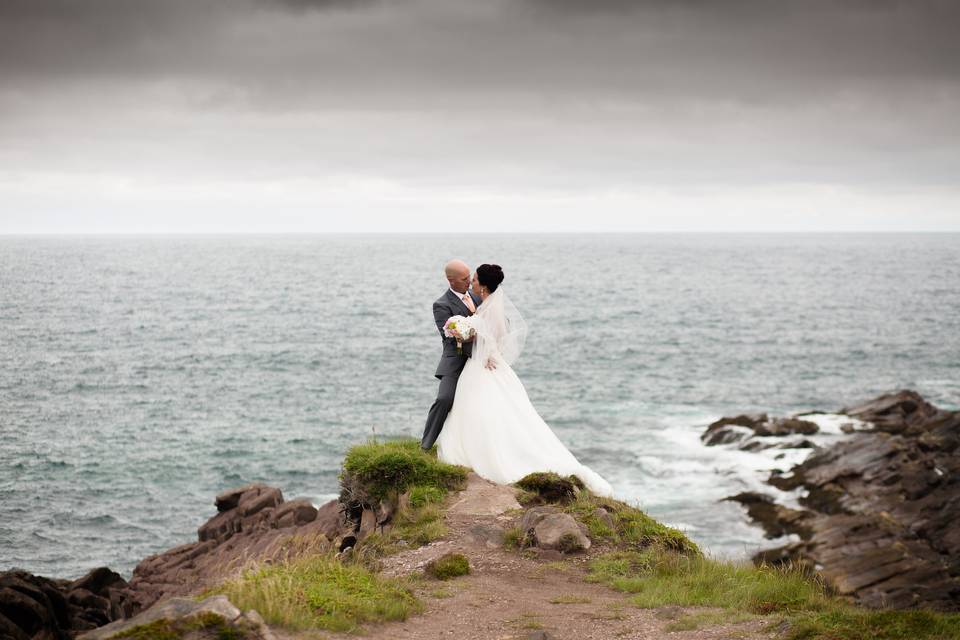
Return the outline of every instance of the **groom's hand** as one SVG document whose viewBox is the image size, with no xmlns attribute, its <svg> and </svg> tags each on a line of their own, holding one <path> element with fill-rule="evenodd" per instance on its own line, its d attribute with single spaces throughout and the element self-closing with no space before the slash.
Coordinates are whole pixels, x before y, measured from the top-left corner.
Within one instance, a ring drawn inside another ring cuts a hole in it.
<svg viewBox="0 0 960 640">
<path fill-rule="evenodd" d="M 488 369 L 492 371 L 496 369 L 496 361 L 492 358 L 488 358 L 484 366 Z"/>
</svg>

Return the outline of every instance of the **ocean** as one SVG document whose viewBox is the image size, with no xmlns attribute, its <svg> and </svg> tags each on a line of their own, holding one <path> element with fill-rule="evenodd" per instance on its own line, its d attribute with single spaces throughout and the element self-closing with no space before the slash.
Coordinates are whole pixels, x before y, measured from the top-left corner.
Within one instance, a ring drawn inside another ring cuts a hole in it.
<svg viewBox="0 0 960 640">
<path fill-rule="evenodd" d="M 104 564 L 128 576 L 140 558 L 196 539 L 196 528 L 214 514 L 213 497 L 224 489 L 259 480 L 281 488 L 286 498 L 304 496 L 319 504 L 336 496 L 339 465 L 347 448 L 374 436 L 419 436 L 438 383 L 432 376 L 441 348 L 430 305 L 446 288 L 441 267 L 451 257 L 503 265 L 506 287 L 531 328 L 525 351 L 515 367 L 537 409 L 578 458 L 611 481 L 619 497 L 682 529 L 716 556 L 742 558 L 768 543 L 727 495 L 759 487 L 770 466 L 790 461 L 701 445 L 698 436 L 716 417 L 744 412 L 788 413 L 838 409 L 889 390 L 913 387 L 937 406 L 960 409 L 960 234 L 721 234 L 485 235 L 466 232 L 456 235 L 118 236 L 0 236 L 0 570 L 18 567 L 42 575 L 71 578 Z"/>
</svg>

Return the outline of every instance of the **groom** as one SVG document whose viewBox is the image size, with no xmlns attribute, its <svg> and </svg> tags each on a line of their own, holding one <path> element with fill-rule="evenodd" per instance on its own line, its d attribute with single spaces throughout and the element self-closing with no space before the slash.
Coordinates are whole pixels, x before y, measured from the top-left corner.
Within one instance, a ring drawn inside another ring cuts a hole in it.
<svg viewBox="0 0 960 640">
<path fill-rule="evenodd" d="M 443 340 L 443 351 L 435 375 L 440 381 L 437 398 L 429 410 L 420 448 L 427 450 L 432 447 L 440 433 L 446 418 L 453 404 L 458 379 L 472 351 L 472 342 L 462 343 L 462 355 L 457 353 L 456 339 L 444 337 L 443 326 L 449 318 L 456 315 L 469 316 L 474 313 L 481 300 L 469 290 L 471 271 L 467 264 L 460 260 L 451 260 L 444 268 L 449 287 L 440 298 L 433 303 L 433 316 Z"/>
</svg>

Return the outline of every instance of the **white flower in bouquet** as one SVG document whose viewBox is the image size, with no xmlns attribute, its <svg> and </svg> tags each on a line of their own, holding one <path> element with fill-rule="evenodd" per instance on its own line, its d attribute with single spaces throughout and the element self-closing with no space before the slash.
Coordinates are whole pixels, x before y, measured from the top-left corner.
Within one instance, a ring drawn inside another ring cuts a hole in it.
<svg viewBox="0 0 960 640">
<path fill-rule="evenodd" d="M 449 318 L 444 325 L 443 330 L 445 337 L 456 339 L 457 345 L 457 353 L 462 355 L 462 343 L 471 340 L 475 335 L 475 328 L 468 317 L 456 315 Z"/>
</svg>

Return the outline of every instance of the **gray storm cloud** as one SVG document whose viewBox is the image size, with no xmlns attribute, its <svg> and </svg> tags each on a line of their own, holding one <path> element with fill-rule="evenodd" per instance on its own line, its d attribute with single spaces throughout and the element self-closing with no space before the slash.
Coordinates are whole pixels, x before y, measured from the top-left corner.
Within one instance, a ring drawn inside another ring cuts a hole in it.
<svg viewBox="0 0 960 640">
<path fill-rule="evenodd" d="M 165 188 L 200 208 L 213 208 L 218 190 L 235 181 L 301 190 L 298 202 L 321 205 L 334 188 L 341 204 L 377 185 L 408 203 L 450 190 L 462 198 L 588 198 L 598 194 L 623 198 L 650 188 L 697 199 L 710 188 L 741 193 L 748 210 L 759 189 L 856 189 L 860 206 L 895 196 L 907 210 L 937 210 L 937 224 L 957 218 L 957 182 L 960 171 L 960 45 L 951 30 L 960 22 L 960 3 L 838 0 L 774 3 L 755 1 L 499 0 L 478 3 L 465 0 L 87 0 L 0 0 L 0 195 L 12 229 L 25 228 L 24 219 L 64 219 L 49 213 L 67 201 L 83 211 L 125 206 Z"/>
</svg>

